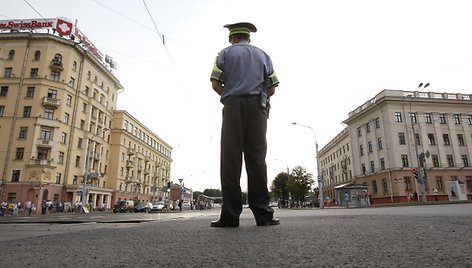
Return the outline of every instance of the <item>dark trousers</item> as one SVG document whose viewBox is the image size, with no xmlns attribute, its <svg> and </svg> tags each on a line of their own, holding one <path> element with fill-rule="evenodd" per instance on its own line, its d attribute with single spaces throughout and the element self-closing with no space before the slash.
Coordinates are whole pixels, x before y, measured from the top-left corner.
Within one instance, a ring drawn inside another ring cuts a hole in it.
<svg viewBox="0 0 472 268">
<path fill-rule="evenodd" d="M 221 137 L 221 161 L 220 165 L 221 181 L 223 202 L 221 214 L 221 220 L 231 222 L 239 221 L 239 216 L 242 211 L 242 197 L 241 193 L 240 180 L 242 168 L 242 160 L 243 154 L 245 163 L 248 180 L 248 198 L 249 206 L 253 213 L 256 221 L 266 221 L 272 219 L 273 215 L 273 209 L 269 207 L 270 198 L 267 187 L 267 169 L 265 160 L 267 149 L 266 135 L 267 127 L 267 118 L 263 110 L 259 106 L 258 99 L 256 95 L 255 97 L 233 97 L 226 102 L 223 111 L 223 119 Z"/>
</svg>

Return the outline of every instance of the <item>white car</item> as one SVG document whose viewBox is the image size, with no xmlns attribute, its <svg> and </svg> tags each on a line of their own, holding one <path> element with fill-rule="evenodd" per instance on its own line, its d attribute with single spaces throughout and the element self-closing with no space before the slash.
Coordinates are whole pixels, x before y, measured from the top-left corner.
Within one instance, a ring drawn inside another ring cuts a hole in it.
<svg viewBox="0 0 472 268">
<path fill-rule="evenodd" d="M 164 201 L 158 201 L 153 203 L 150 211 L 152 212 L 159 211 L 163 211 L 165 209 L 165 205 Z"/>
</svg>

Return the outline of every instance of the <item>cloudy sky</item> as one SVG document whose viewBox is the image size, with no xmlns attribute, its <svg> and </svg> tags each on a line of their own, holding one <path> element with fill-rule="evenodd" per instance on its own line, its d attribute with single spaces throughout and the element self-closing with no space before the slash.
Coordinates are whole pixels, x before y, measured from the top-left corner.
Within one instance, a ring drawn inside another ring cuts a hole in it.
<svg viewBox="0 0 472 268">
<path fill-rule="evenodd" d="M 268 163 L 269 182 L 278 174 L 299 165 L 304 166 L 311 174 L 316 174 L 315 149 L 315 137 L 321 149 L 345 127 L 341 123 L 350 112 L 384 89 L 415 90 L 420 82 L 430 82 L 429 92 L 472 93 L 472 39 L 471 34 L 472 20 L 468 1 L 402 0 L 393 1 L 371 0 L 334 0 L 326 1 L 304 0 L 283 1 L 275 0 L 241 0 L 237 1 L 211 0 L 46 0 L 15 0 L 2 3 L 0 20 L 64 17 L 77 22 L 77 26 L 103 54 L 111 55 L 118 64 L 115 74 L 125 88 L 118 98 L 118 109 L 126 110 L 173 147 L 172 180 L 183 178 L 186 186 L 201 191 L 207 188 L 219 188 L 219 147 L 222 104 L 210 85 L 209 77 L 215 56 L 223 48 L 229 45 L 224 24 L 245 21 L 254 23 L 259 31 L 251 36 L 252 44 L 264 49 L 271 57 L 281 83 L 271 101 L 272 107 L 268 128 Z M 293 125 L 292 121 L 312 127 L 317 135 L 308 128 Z M 242 188 L 246 189 L 246 177 L 242 176 Z"/>
</svg>

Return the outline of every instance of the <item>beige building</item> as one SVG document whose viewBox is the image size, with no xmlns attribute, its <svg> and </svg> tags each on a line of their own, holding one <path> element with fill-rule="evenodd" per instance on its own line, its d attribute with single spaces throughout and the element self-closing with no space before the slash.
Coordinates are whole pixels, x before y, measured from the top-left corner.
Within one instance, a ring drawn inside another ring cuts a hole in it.
<svg viewBox="0 0 472 268">
<path fill-rule="evenodd" d="M 472 200 L 472 167 L 471 163 L 472 151 L 472 95 L 466 94 L 402 91 L 397 90 L 384 90 L 350 113 L 348 118 L 344 122 L 348 127 L 321 150 L 319 158 L 324 182 L 324 194 L 339 199 L 343 188 L 349 185 L 367 185 L 371 201 L 375 203 L 406 202 L 421 199 L 420 185 L 415 177 L 413 172 L 424 172 L 419 176 L 425 178 L 425 192 L 428 200 L 455 200 L 459 195 L 454 191 L 465 191 L 463 195 Z M 421 155 L 419 163 L 417 155 Z"/>
<path fill-rule="evenodd" d="M 113 157 L 113 161 L 110 161 L 109 176 L 117 179 L 112 182 L 114 201 L 137 199 L 137 200 L 150 202 L 157 199 L 168 197 L 169 193 L 164 190 L 170 180 L 171 163 L 172 161 L 171 157 L 172 147 L 125 111 L 114 111 L 111 132 L 111 137 L 110 144 Z"/>
<path fill-rule="evenodd" d="M 139 194 L 146 194 L 146 200 L 158 194 L 163 184 L 169 178 L 172 148 L 126 112 L 116 110 L 118 93 L 123 87 L 112 72 L 113 62 L 105 58 L 79 30 L 59 19 L 41 19 L 48 22 L 21 24 L 37 28 L 31 29 L 5 29 L 1 27 L 12 24 L 0 21 L 0 141 L 0 201 L 21 202 L 32 201 L 38 208 L 45 199 L 53 203 L 70 202 L 74 205 L 78 202 L 93 203 L 95 208 L 108 207 L 116 200 L 135 197 Z M 88 178 L 84 186 L 84 177 Z M 86 199 L 82 200 L 83 192 Z"/>
</svg>

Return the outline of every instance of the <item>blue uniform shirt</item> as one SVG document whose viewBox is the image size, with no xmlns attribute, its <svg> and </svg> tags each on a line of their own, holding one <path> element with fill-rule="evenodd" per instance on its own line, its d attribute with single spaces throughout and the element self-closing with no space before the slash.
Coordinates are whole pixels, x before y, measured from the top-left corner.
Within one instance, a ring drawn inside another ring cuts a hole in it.
<svg viewBox="0 0 472 268">
<path fill-rule="evenodd" d="M 245 41 L 227 47 L 220 52 L 217 57 L 215 63 L 210 79 L 218 81 L 224 85 L 224 89 L 221 95 L 221 102 L 224 104 L 226 100 L 233 96 L 239 96 L 258 95 L 269 87 L 278 84 L 278 80 L 274 72 L 270 57 L 263 51 Z"/>
</svg>

